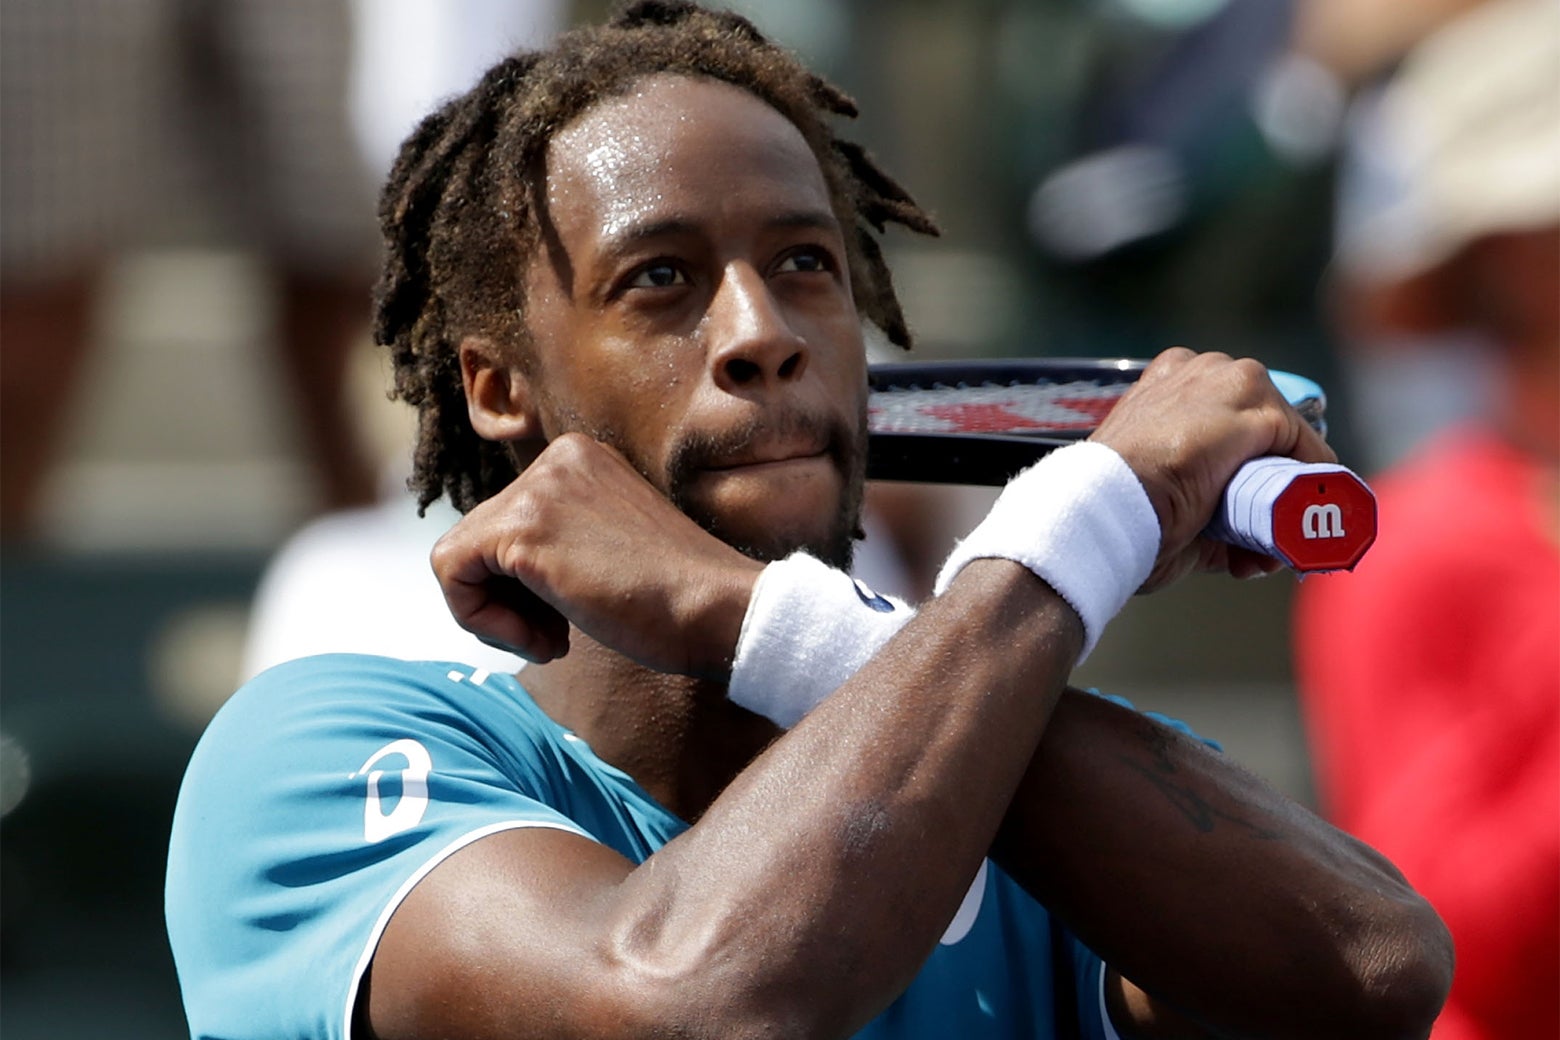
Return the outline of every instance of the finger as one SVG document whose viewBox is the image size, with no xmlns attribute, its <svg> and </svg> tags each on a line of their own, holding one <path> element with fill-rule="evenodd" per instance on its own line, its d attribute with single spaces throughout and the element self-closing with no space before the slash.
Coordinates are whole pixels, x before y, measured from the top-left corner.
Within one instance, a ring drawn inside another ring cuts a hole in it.
<svg viewBox="0 0 1560 1040">
<path fill-rule="evenodd" d="M 1294 414 L 1297 427 L 1295 442 L 1290 451 L 1284 453 L 1300 461 L 1310 463 L 1336 463 L 1338 459 L 1337 454 L 1319 433 L 1296 412 L 1290 408 Z"/>
<path fill-rule="evenodd" d="M 493 576 L 485 585 L 483 602 L 473 612 L 457 616 L 457 622 L 484 642 L 517 654 L 534 663 L 544 663 L 567 654 L 569 646 L 569 622 L 563 614 L 517 581 Z"/>
<path fill-rule="evenodd" d="M 1184 346 L 1177 345 L 1165 349 L 1152 359 L 1139 378 L 1139 383 L 1145 378 L 1153 381 L 1163 377 L 1200 356 L 1198 352 Z"/>
<path fill-rule="evenodd" d="M 1275 573 L 1284 568 L 1283 562 L 1273 557 L 1240 547 L 1230 547 L 1227 559 L 1227 570 L 1230 575 L 1238 579 L 1249 579 L 1262 577 Z"/>
<path fill-rule="evenodd" d="M 1325 439 L 1297 410 L 1273 381 L 1270 371 L 1260 362 L 1250 359 L 1240 359 L 1236 364 L 1246 368 L 1246 373 L 1258 387 L 1261 396 L 1259 406 L 1273 415 L 1276 423 L 1272 447 L 1258 453 L 1283 456 L 1309 463 L 1335 463 L 1338 457 Z"/>
<path fill-rule="evenodd" d="M 569 646 L 569 631 L 567 621 L 555 614 L 528 618 L 514 613 L 510 608 L 493 606 L 480 609 L 473 613 L 456 618 L 458 623 L 485 644 L 520 656 L 534 663 L 543 663 L 565 655 Z"/>
<path fill-rule="evenodd" d="M 568 645 L 568 625 L 562 614 L 516 579 L 503 573 L 494 555 L 485 546 L 464 537 L 458 529 L 445 536 L 434 548 L 431 561 L 449 610 L 456 622 L 485 642 L 537 662 L 563 655 Z"/>
</svg>

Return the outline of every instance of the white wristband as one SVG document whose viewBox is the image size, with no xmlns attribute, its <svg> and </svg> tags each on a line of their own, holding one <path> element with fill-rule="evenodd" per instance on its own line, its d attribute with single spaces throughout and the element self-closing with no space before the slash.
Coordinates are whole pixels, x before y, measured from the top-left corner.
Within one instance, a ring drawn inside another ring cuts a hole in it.
<svg viewBox="0 0 1560 1040">
<path fill-rule="evenodd" d="M 1080 662 L 1090 654 L 1107 624 L 1149 576 L 1159 551 L 1160 531 L 1156 513 L 1135 473 L 1115 451 L 1095 442 L 1082 442 L 1057 450 L 1012 479 L 984 521 L 956 547 L 937 577 L 936 592 L 942 594 L 965 565 L 977 558 L 1002 558 L 1020 563 L 1042 578 L 1078 613 L 1086 634 Z"/>
<path fill-rule="evenodd" d="M 804 553 L 797 553 L 767 566 L 760 574 L 742 625 L 728 690 L 730 700 L 788 729 L 865 664 L 915 613 L 904 602 L 876 594 L 854 578 Z"/>
<path fill-rule="evenodd" d="M 1012 481 L 984 522 L 956 547 L 937 578 L 937 592 L 942 593 L 965 564 L 979 557 L 1001 557 L 1022 563 L 1045 580 L 1077 611 L 1085 627 L 1084 658 L 1093 649 L 1105 624 L 1148 577 L 1157 554 L 1160 535 L 1157 518 L 1139 481 L 1118 454 L 1103 445 L 1086 442 L 1056 451 Z M 915 610 L 901 601 L 876 594 L 860 582 L 806 554 L 798 553 L 767 566 L 758 579 L 741 629 L 728 691 L 730 700 L 788 729 L 854 674 L 914 616 Z"/>
</svg>

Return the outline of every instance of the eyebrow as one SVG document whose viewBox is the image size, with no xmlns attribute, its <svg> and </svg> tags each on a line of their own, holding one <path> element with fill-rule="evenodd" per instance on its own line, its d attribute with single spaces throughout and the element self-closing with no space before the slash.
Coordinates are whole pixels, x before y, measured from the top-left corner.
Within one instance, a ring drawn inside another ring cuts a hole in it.
<svg viewBox="0 0 1560 1040">
<path fill-rule="evenodd" d="M 609 260 L 618 258 L 633 251 L 635 247 L 647 241 L 697 233 L 700 225 L 680 216 L 626 224 L 622 229 L 605 235 L 598 251 L 600 256 Z M 833 213 L 826 210 L 803 209 L 780 213 L 764 221 L 765 228 L 772 230 L 809 229 L 838 233 L 841 226 Z"/>
</svg>

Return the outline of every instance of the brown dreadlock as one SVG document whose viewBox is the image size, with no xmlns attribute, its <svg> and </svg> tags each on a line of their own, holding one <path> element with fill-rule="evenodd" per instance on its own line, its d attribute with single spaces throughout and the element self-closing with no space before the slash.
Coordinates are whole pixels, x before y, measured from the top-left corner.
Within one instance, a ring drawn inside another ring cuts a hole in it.
<svg viewBox="0 0 1560 1040">
<path fill-rule="evenodd" d="M 882 233 L 889 221 L 932 235 L 936 225 L 860 146 L 833 136 L 828 117 L 856 115 L 855 102 L 764 38 L 750 22 L 736 14 L 708 11 L 684 0 L 637 0 L 605 25 L 566 32 L 545 52 L 515 54 L 488 71 L 476 86 L 425 119 L 403 145 L 381 196 L 379 215 L 388 254 L 376 292 L 374 339 L 391 350 L 395 368 L 395 395 L 418 408 L 419 434 L 410 486 L 423 509 L 444 493 L 464 513 L 508 484 L 518 473 L 505 447 L 478 437 L 469 423 L 456 348 L 470 334 L 521 347 L 528 341 L 523 319 L 522 274 L 539 241 L 538 216 L 545 193 L 544 151 L 555 132 L 604 99 L 623 95 L 643 76 L 666 71 L 717 79 L 747 89 L 795 123 L 817 157 L 842 226 L 857 230 L 845 237 L 856 307 L 895 343 L 908 347 L 911 338 L 873 231 Z"/>
</svg>

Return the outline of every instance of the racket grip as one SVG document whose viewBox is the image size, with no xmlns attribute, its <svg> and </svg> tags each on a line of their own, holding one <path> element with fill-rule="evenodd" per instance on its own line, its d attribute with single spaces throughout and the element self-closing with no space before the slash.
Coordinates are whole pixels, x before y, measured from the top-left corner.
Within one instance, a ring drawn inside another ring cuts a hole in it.
<svg viewBox="0 0 1560 1040">
<path fill-rule="evenodd" d="M 1341 465 L 1304 463 L 1282 457 L 1264 457 L 1248 462 L 1238 470 L 1226 488 L 1219 509 L 1205 533 L 1209 537 L 1275 557 L 1299 574 L 1353 569 L 1376 538 L 1377 523 L 1376 501 L 1367 484 L 1351 471 Z"/>
</svg>

